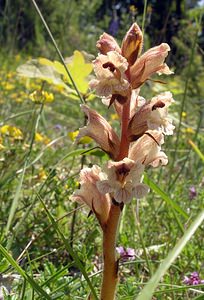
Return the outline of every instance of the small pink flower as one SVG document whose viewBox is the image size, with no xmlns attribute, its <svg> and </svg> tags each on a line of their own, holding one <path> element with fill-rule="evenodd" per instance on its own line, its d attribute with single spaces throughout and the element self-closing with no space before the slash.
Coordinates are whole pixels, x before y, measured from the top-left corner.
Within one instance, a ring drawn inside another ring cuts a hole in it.
<svg viewBox="0 0 204 300">
<path fill-rule="evenodd" d="M 127 70 L 128 66 L 127 60 L 116 51 L 111 51 L 106 54 L 108 55 L 99 54 L 97 58 L 93 61 L 94 69 L 97 79 L 92 79 L 89 84 L 91 89 L 95 89 L 98 96 L 104 96 L 106 97 L 112 94 L 120 94 L 125 96 L 129 87 L 129 83 L 126 77 L 125 72 Z"/>
<path fill-rule="evenodd" d="M 136 254 L 134 249 L 133 248 L 129 248 L 125 249 L 124 247 L 120 246 L 115 248 L 117 249 L 116 250 L 120 256 L 121 259 L 125 260 L 130 259 L 128 260 L 133 260 L 135 258 Z"/>
<path fill-rule="evenodd" d="M 119 53 L 121 53 L 121 50 L 118 44 L 114 38 L 110 35 L 106 33 L 104 33 L 99 37 L 101 38 L 97 41 L 96 46 L 100 52 L 100 53 L 105 55 L 106 54 L 110 51 L 115 51 Z"/>
<path fill-rule="evenodd" d="M 189 196 L 190 200 L 192 200 L 197 196 L 197 192 L 195 187 L 193 186 L 192 185 L 189 189 Z"/>
<path fill-rule="evenodd" d="M 120 142 L 118 136 L 110 125 L 106 120 L 105 118 L 104 118 L 94 110 L 90 109 L 89 107 L 85 105 L 81 105 L 81 107 L 84 112 L 87 116 L 88 118 L 88 122 L 87 126 L 84 127 L 79 129 L 79 135 L 77 136 L 77 140 L 84 136 L 88 136 L 95 140 L 96 144 L 97 142 L 101 148 L 110 155 L 111 158 L 115 159 L 117 156 L 119 152 L 119 148 Z"/>
<path fill-rule="evenodd" d="M 130 147 L 128 156 L 131 160 L 142 163 L 144 166 L 150 165 L 154 167 L 158 167 L 160 165 L 158 164 L 165 165 L 168 163 L 168 159 L 166 155 L 162 150 L 161 152 L 161 146 L 164 142 L 163 134 L 162 133 L 155 130 L 149 130 L 141 137 L 135 142 L 134 141 Z"/>
<path fill-rule="evenodd" d="M 150 130 L 157 130 L 167 135 L 172 135 L 175 127 L 172 124 L 172 120 L 168 116 L 168 108 L 173 101 L 174 103 L 171 92 L 165 92 L 155 97 L 150 101 L 141 106 L 136 112 L 130 121 L 128 129 L 129 133 L 129 138 L 131 141 L 135 140 L 139 137 L 144 134 L 145 131 Z"/>
<path fill-rule="evenodd" d="M 184 283 L 188 285 L 193 285 L 204 284 L 204 280 L 200 279 L 200 277 L 198 273 L 199 272 L 192 272 L 190 276 L 191 277 L 185 276 L 183 282 Z"/>
<path fill-rule="evenodd" d="M 164 61 L 167 56 L 170 49 L 169 45 L 165 43 L 160 44 L 160 45 L 150 49 L 143 54 L 139 59 L 137 59 L 134 65 L 130 67 L 130 71 L 131 83 L 133 89 L 135 89 L 142 85 L 145 81 L 149 79 L 149 77 L 155 73 L 168 75 L 173 73 L 169 68 L 164 62 Z"/>
<path fill-rule="evenodd" d="M 122 161 L 116 162 L 109 161 L 107 167 L 106 172 L 100 175 L 105 179 L 97 182 L 97 186 L 100 192 L 104 194 L 109 193 L 114 198 L 116 202 L 121 203 L 121 202 L 126 203 L 130 202 L 133 197 L 142 198 L 148 191 L 148 187 L 141 183 L 141 179 L 144 167 L 140 162 L 135 163 L 134 161 L 128 158 L 124 158 Z"/>
<path fill-rule="evenodd" d="M 79 190 L 76 190 L 74 194 L 71 197 L 72 200 L 81 203 L 85 203 L 89 208 L 91 210 L 95 213 L 101 223 L 105 223 L 107 220 L 110 208 L 110 196 L 108 195 L 104 195 L 99 192 L 97 188 L 97 183 L 100 179 L 100 175 L 101 169 L 97 166 L 95 165 L 91 168 L 85 168 L 81 170 L 80 175 L 80 182 L 81 186 Z"/>
</svg>

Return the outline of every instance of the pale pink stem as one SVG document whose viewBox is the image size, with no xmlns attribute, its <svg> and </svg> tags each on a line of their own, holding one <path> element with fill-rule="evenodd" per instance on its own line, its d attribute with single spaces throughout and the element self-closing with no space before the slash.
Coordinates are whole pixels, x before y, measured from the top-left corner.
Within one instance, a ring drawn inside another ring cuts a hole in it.
<svg viewBox="0 0 204 300">
<path fill-rule="evenodd" d="M 122 207 L 112 204 L 107 224 L 104 226 L 103 231 L 103 256 L 104 262 L 103 277 L 101 291 L 101 300 L 111 300 L 115 299 L 115 294 L 118 281 L 118 262 L 117 262 L 115 250 L 116 246 L 116 238 L 117 230 L 121 213 Z"/>
<path fill-rule="evenodd" d="M 128 139 L 127 132 L 130 115 L 130 99 L 128 99 L 128 101 L 124 104 L 123 108 L 122 117 L 122 121 L 121 128 L 122 126 L 121 134 L 120 149 L 119 154 L 116 160 L 119 161 L 128 156 L 129 145 L 130 143 Z"/>
</svg>

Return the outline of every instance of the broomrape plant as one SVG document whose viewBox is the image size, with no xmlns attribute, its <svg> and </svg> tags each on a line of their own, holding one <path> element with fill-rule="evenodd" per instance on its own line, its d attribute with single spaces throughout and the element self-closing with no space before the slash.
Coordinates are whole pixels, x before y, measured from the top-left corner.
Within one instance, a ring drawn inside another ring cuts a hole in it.
<svg viewBox="0 0 204 300">
<path fill-rule="evenodd" d="M 96 78 L 90 81 L 90 86 L 102 100 L 107 107 L 113 106 L 119 118 L 120 126 L 120 137 L 114 130 L 105 118 L 96 111 L 85 105 L 81 105 L 82 110 L 88 118 L 87 126 L 79 129 L 78 139 L 84 136 L 89 136 L 109 155 L 110 159 L 105 166 L 100 167 L 95 165 L 90 168 L 85 167 L 80 173 L 80 181 L 81 187 L 72 196 L 72 200 L 86 204 L 95 215 L 99 222 L 103 233 L 103 252 L 104 266 L 100 300 L 111 300 L 115 298 L 115 293 L 118 280 L 118 263 L 116 255 L 116 234 L 120 218 L 124 205 L 130 202 L 133 197 L 142 198 L 148 193 L 149 189 L 142 181 L 142 176 L 146 166 L 156 167 L 168 164 L 168 158 L 161 148 L 164 141 L 164 136 L 173 134 L 174 126 L 168 116 L 168 107 L 174 101 L 169 91 L 162 93 L 148 101 L 139 95 L 141 86 L 155 73 L 168 75 L 173 73 L 164 61 L 170 50 L 169 44 L 163 43 L 151 49 L 141 55 L 143 43 L 143 35 L 138 25 L 134 23 L 127 32 L 120 47 L 114 38 L 106 33 L 102 35 L 96 45 L 99 51 L 97 58 L 93 61 L 93 65 Z"/>
</svg>

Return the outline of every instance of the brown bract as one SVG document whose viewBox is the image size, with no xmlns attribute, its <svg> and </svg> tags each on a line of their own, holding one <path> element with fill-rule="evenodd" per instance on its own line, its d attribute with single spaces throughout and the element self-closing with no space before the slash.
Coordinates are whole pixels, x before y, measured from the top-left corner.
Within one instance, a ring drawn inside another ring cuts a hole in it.
<svg viewBox="0 0 204 300">
<path fill-rule="evenodd" d="M 130 66 L 134 64 L 141 52 L 143 45 L 143 37 L 142 32 L 140 28 L 137 24 L 138 23 L 134 23 L 130 28 L 126 34 L 123 40 L 121 48 L 122 52 L 122 54 L 127 60 Z"/>
</svg>

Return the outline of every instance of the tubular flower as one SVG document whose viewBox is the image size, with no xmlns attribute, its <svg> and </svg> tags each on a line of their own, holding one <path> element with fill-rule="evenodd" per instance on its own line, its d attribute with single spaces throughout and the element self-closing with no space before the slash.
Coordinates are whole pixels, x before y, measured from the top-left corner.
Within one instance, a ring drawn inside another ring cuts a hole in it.
<svg viewBox="0 0 204 300">
<path fill-rule="evenodd" d="M 174 101 L 171 92 L 165 92 L 153 98 L 152 99 L 150 103 L 151 105 L 151 112 L 149 117 L 147 121 L 148 129 L 152 129 L 153 130 L 155 129 L 159 131 L 162 131 L 163 134 L 168 135 L 173 135 L 173 131 L 175 127 L 172 123 L 172 121 L 168 116 L 168 108 Z"/>
<path fill-rule="evenodd" d="M 157 130 L 167 135 L 172 135 L 175 127 L 172 124 L 172 120 L 168 118 L 168 108 L 173 101 L 174 103 L 171 92 L 165 92 L 155 97 L 150 101 L 141 106 L 136 112 L 130 121 L 128 129 L 129 133 L 129 139 L 132 141 L 136 139 L 142 135 L 148 130 Z"/>
<path fill-rule="evenodd" d="M 169 45 L 165 43 L 160 44 L 160 45 L 150 49 L 143 54 L 135 63 L 134 65 L 130 67 L 130 71 L 131 83 L 133 89 L 135 89 L 142 85 L 145 81 L 149 79 L 149 77 L 155 73 L 168 75 L 173 73 L 169 68 L 164 62 L 164 61 L 167 56 L 170 49 Z"/>
<path fill-rule="evenodd" d="M 80 175 L 80 182 L 81 186 L 79 190 L 76 190 L 74 194 L 71 197 L 71 199 L 80 203 L 85 203 L 96 215 L 99 220 L 102 224 L 106 222 L 107 220 L 110 208 L 110 196 L 101 194 L 97 188 L 96 184 L 100 180 L 100 176 L 99 175 L 101 171 L 100 167 L 99 167 L 95 165 L 91 168 L 85 168 L 81 170 Z"/>
<path fill-rule="evenodd" d="M 104 194 L 110 193 L 111 196 L 119 203 L 126 203 L 130 202 L 133 197 L 142 198 L 148 191 L 148 187 L 141 183 L 141 177 L 144 170 L 144 166 L 139 162 L 135 162 L 129 158 L 125 158 L 121 161 L 117 162 L 113 162 L 109 161 L 107 167 L 106 173 L 101 174 L 105 179 L 97 182 L 97 187 L 100 192 Z"/>
<path fill-rule="evenodd" d="M 97 41 L 96 46 L 100 52 L 100 53 L 105 55 L 106 54 L 110 51 L 115 51 L 121 54 L 121 50 L 118 44 L 114 38 L 110 35 L 106 33 L 104 33 L 99 37 L 101 38 Z"/>
<path fill-rule="evenodd" d="M 79 129 L 79 133 L 77 137 L 77 140 L 84 136 L 88 136 L 95 140 L 103 150 L 109 154 L 111 158 L 115 159 L 117 156 L 119 152 L 119 146 L 120 142 L 118 137 L 117 135 L 111 126 L 106 120 L 105 118 L 104 118 L 94 110 L 90 109 L 89 107 L 85 105 L 81 105 L 81 107 L 84 112 L 87 116 L 88 118 L 88 122 L 87 126 L 84 127 Z"/>
<path fill-rule="evenodd" d="M 89 85 L 90 85 L 91 89 L 95 89 L 98 96 L 104 96 L 106 97 L 112 94 L 117 94 L 125 96 L 129 87 L 129 83 L 126 77 L 125 72 L 128 68 L 128 64 L 127 60 L 116 51 L 111 51 L 106 54 L 108 55 L 99 54 L 95 61 L 93 62 L 94 66 L 94 70 L 97 78 L 90 81 Z"/>
<path fill-rule="evenodd" d="M 150 130 L 146 132 L 146 133 L 130 146 L 129 153 L 128 157 L 132 160 L 139 162 L 146 166 L 150 165 L 154 167 L 158 167 L 160 165 L 158 164 L 165 165 L 168 163 L 168 159 L 166 155 L 162 150 L 161 152 L 161 146 L 164 142 L 163 134 L 162 133 L 155 130 Z"/>
</svg>

